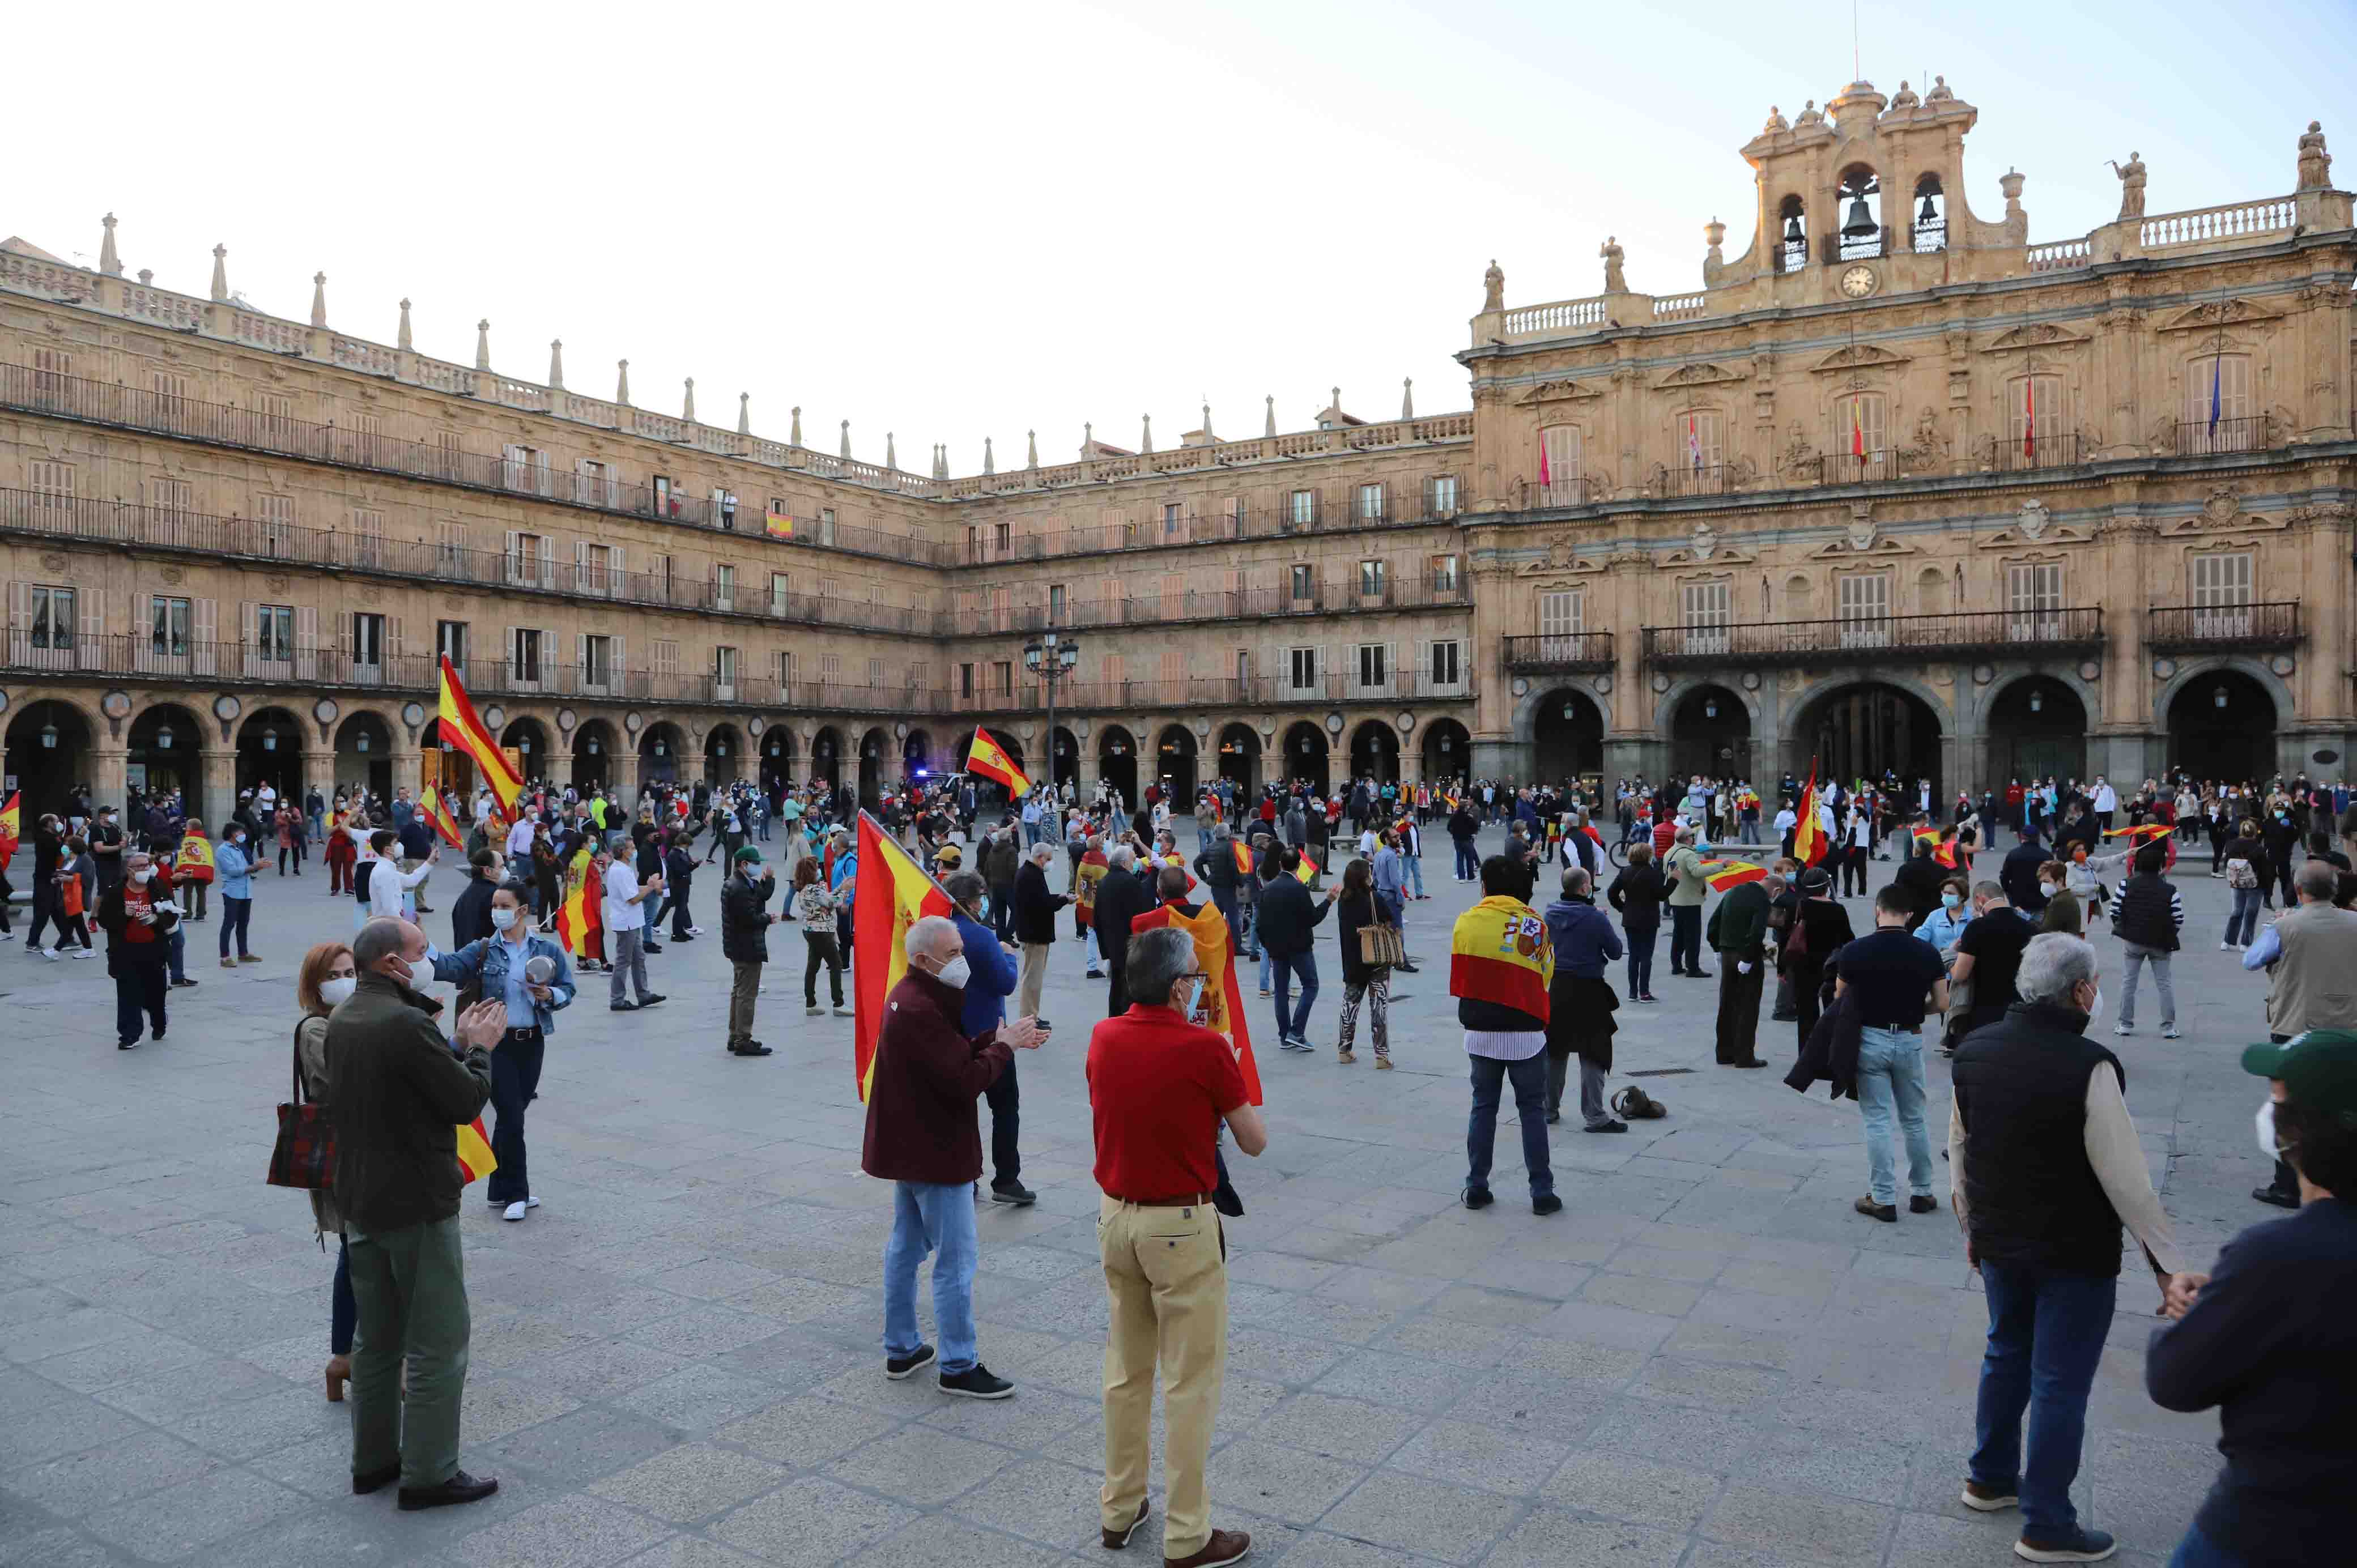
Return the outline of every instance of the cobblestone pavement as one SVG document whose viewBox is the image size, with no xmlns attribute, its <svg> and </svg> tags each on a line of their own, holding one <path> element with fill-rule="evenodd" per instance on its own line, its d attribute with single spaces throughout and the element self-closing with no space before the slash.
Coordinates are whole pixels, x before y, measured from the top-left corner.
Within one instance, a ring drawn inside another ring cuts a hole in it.
<svg viewBox="0 0 2357 1568">
<path fill-rule="evenodd" d="M 779 926 L 759 1031 L 779 1054 L 743 1061 L 722 1052 L 726 985 L 710 876 L 693 897 L 710 935 L 652 960 L 661 1011 L 611 1015 L 598 976 L 552 1043 L 531 1134 L 541 1209 L 506 1225 L 472 1187 L 465 1214 L 474 1325 L 463 1462 L 503 1483 L 489 1503 L 416 1515 L 349 1494 L 346 1412 L 322 1401 L 329 1273 L 301 1196 L 262 1183 L 288 1059 L 295 964 L 306 942 L 351 924 L 315 868 L 305 879 L 259 882 L 256 967 L 215 967 L 216 924 L 192 928 L 192 991 L 173 993 L 167 1040 L 118 1053 L 103 962 L 48 962 L 0 950 L 0 1564 L 426 1563 L 547 1568 L 1104 1563 L 1095 1541 L 1104 1293 L 1094 1261 L 1089 1127 L 1079 1061 L 1103 994 L 1060 944 L 1047 1007 L 1058 1041 L 1024 1063 L 1027 1210 L 985 1206 L 977 1304 L 985 1362 L 1020 1385 L 1011 1402 L 977 1405 L 881 1376 L 879 1268 L 889 1195 L 860 1174 L 849 1021 L 801 1015 L 797 929 Z M 1985 1316 L 1947 1211 L 1882 1226 L 1850 1210 L 1865 1179 L 1857 1111 L 1710 1064 L 1713 985 L 1663 977 L 1664 1006 L 1623 1010 L 1615 1086 L 1638 1069 L 1672 1113 L 1616 1138 L 1554 1129 L 1562 1216 L 1528 1212 L 1511 1124 L 1500 1138 L 1495 1208 L 1460 1208 L 1467 1073 L 1444 978 L 1448 923 L 1469 900 L 1437 834 L 1431 901 L 1413 907 L 1411 950 L 1435 961 L 1395 983 L 1393 1073 L 1334 1062 L 1340 961 L 1329 922 L 1310 1057 L 1263 1050 L 1272 1145 L 1235 1172 L 1250 1213 L 1232 1226 L 1231 1353 L 1212 1474 L 1216 1522 L 1254 1532 L 1254 1560 L 1307 1568 L 1384 1564 L 1956 1564 L 2006 1563 L 2018 1516 L 1977 1517 L 1957 1505 Z M 2263 1210 L 2240 1045 L 2260 1036 L 2260 982 L 2215 948 L 2226 897 L 2204 871 L 2188 876 L 2180 1041 L 2161 1042 L 2149 992 L 2127 1042 L 2128 1097 L 2169 1209 L 2199 1262 Z M 2153 1293 L 2132 1269 L 2089 1412 L 2081 1505 L 2136 1563 L 2164 1559 L 2216 1469 L 2214 1419 L 2160 1412 L 2140 1389 Z M 442 873 L 428 929 L 445 938 L 457 875 Z M 1762 1023 L 1764 1053 L 1788 1063 L 1792 1026 Z M 1931 1117 L 1945 1127 L 1948 1078 L 1934 1057 Z M 2120 1004 L 2117 943 L 2103 935 L 2112 1012 Z M 1130 1556 L 1155 1561 L 1160 1506 Z"/>
</svg>

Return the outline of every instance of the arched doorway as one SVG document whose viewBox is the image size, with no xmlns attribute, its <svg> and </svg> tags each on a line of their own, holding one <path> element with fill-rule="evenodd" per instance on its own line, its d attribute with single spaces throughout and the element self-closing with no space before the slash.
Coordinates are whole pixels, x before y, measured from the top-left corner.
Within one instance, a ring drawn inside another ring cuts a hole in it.
<svg viewBox="0 0 2357 1568">
<path fill-rule="evenodd" d="M 681 737 L 678 727 L 668 720 L 647 725 L 640 736 L 638 744 L 639 786 L 641 792 L 660 785 L 670 785 L 678 782 Z"/>
<path fill-rule="evenodd" d="M 148 796 L 179 790 L 188 813 L 212 828 L 211 803 L 204 800 L 203 772 L 205 736 L 201 722 L 190 711 L 173 703 L 157 703 L 142 712 L 131 725 L 126 748 L 126 778 L 130 788 Z"/>
<path fill-rule="evenodd" d="M 1399 778 L 1399 733 L 1388 720 L 1372 719 L 1361 724 L 1352 734 L 1351 747 L 1351 767 L 1353 782 L 1369 778 L 1379 783 L 1396 783 Z"/>
<path fill-rule="evenodd" d="M 883 792 L 888 750 L 891 745 L 891 738 L 882 728 L 871 728 L 863 737 L 859 749 L 858 770 L 858 803 L 862 809 L 873 810 L 879 804 Z"/>
<path fill-rule="evenodd" d="M 2086 737 L 2090 721 L 2083 700 L 2070 684 L 2049 675 L 2031 675 L 2006 686 L 1989 704 L 1982 726 L 1986 737 L 1986 787 L 2002 794 L 2008 783 L 2029 783 L 2050 776 L 2062 784 L 2086 776 Z"/>
<path fill-rule="evenodd" d="M 1315 723 L 1304 719 L 1290 726 L 1286 734 L 1282 755 L 1283 784 L 1303 782 L 1321 799 L 1331 792 L 1327 733 Z"/>
<path fill-rule="evenodd" d="M 759 746 L 760 765 L 759 779 L 764 789 L 773 794 L 791 786 L 793 780 L 796 754 L 795 737 L 791 730 L 780 725 L 767 725 L 761 736 Z"/>
<path fill-rule="evenodd" d="M 583 794 L 608 787 L 614 777 L 614 759 L 618 744 L 615 727 L 608 721 L 599 717 L 581 724 L 573 737 L 571 786 Z"/>
<path fill-rule="evenodd" d="M 839 786 L 843 746 L 844 743 L 840 732 L 832 726 L 820 728 L 813 738 L 811 756 L 810 780 L 826 785 L 831 796 Z"/>
<path fill-rule="evenodd" d="M 236 782 L 240 792 L 257 790 L 266 781 L 281 798 L 301 801 L 301 766 L 303 726 L 295 714 L 281 707 L 267 707 L 255 711 L 243 721 L 237 735 Z"/>
<path fill-rule="evenodd" d="M 1076 791 L 1078 788 L 1080 744 L 1071 730 L 1059 725 L 1050 733 L 1049 742 L 1055 782 L 1060 787 L 1069 787 Z"/>
<path fill-rule="evenodd" d="M 723 723 L 714 726 L 705 738 L 704 778 L 709 783 L 717 786 L 734 784 L 741 776 L 745 742 L 734 725 Z"/>
<path fill-rule="evenodd" d="M 20 793 L 20 831 L 27 839 L 42 813 L 70 814 L 76 787 L 91 783 L 91 738 L 90 725 L 79 710 L 65 702 L 51 699 L 35 702 L 16 714 L 5 729 L 4 770 Z M 5 800 L 6 784 L 0 780 L 0 800 Z M 136 814 L 126 811 L 125 820 L 136 823 Z M 91 806 L 116 803 L 100 801 L 93 798 Z M 19 877 L 27 876 L 25 867 L 19 866 Z"/>
<path fill-rule="evenodd" d="M 1441 718 L 1426 724 L 1421 744 L 1424 779 L 1437 789 L 1466 776 L 1469 768 L 1469 735 L 1462 724 L 1452 718 Z"/>
<path fill-rule="evenodd" d="M 1138 806 L 1136 741 L 1125 727 L 1108 724 L 1098 732 L 1098 776 L 1101 781 L 1118 795 L 1125 809 L 1134 810 Z"/>
<path fill-rule="evenodd" d="M 2276 774 L 2276 707 L 2268 691 L 2250 675 L 2233 669 L 2219 669 L 2191 676 L 2171 700 L 2168 712 L 2169 765 L 2200 780 L 2263 784 Z"/>
<path fill-rule="evenodd" d="M 522 717 L 511 721 L 501 734 L 501 746 L 517 751 L 521 778 L 527 783 L 548 779 L 551 775 L 553 754 L 547 730 L 536 718 Z"/>
<path fill-rule="evenodd" d="M 1592 696 L 1572 688 L 1560 688 L 1547 692 L 1537 703 L 1533 721 L 1533 783 L 1560 785 L 1590 775 L 1600 775 L 1603 760 L 1604 718 Z"/>
<path fill-rule="evenodd" d="M 1223 727 L 1219 737 L 1217 768 L 1219 776 L 1233 782 L 1241 799 L 1250 800 L 1257 798 L 1260 778 L 1260 737 L 1247 723 L 1231 723 Z"/>
<path fill-rule="evenodd" d="M 1197 741 L 1192 732 L 1183 725 L 1172 724 L 1164 727 L 1157 745 L 1156 775 L 1171 804 L 1175 815 L 1183 806 L 1191 811 L 1197 787 Z"/>
<path fill-rule="evenodd" d="M 901 743 L 901 753 L 904 776 L 910 780 L 920 784 L 931 779 L 933 770 L 931 736 L 924 729 L 912 729 Z"/>
<path fill-rule="evenodd" d="M 335 787 L 340 791 L 364 789 L 380 799 L 390 799 L 392 791 L 393 739 L 389 726 L 374 713 L 361 709 L 345 717 L 336 732 Z"/>
<path fill-rule="evenodd" d="M 1942 725 L 1938 715 L 1923 699 L 1899 686 L 1869 682 L 1840 687 L 1814 697 L 1795 713 L 1788 729 L 1786 766 L 1795 778 L 1805 778 L 1813 759 L 1818 779 L 1827 780 L 1883 779 L 1888 774 L 1909 785 L 1929 779 L 1935 803 L 1946 797 L 1942 758 Z"/>
</svg>

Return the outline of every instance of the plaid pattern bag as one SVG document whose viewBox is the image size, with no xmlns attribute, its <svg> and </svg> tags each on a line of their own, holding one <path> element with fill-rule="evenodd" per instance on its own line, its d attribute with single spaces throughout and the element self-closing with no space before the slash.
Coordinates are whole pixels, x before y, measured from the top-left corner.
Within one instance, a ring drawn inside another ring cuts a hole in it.
<svg viewBox="0 0 2357 1568">
<path fill-rule="evenodd" d="M 277 1107 L 278 1131 L 266 1177 L 267 1185 L 317 1189 L 331 1188 L 335 1165 L 333 1132 L 325 1107 L 305 1101 L 298 1045 L 295 1058 L 292 1102 L 283 1102 Z"/>
</svg>

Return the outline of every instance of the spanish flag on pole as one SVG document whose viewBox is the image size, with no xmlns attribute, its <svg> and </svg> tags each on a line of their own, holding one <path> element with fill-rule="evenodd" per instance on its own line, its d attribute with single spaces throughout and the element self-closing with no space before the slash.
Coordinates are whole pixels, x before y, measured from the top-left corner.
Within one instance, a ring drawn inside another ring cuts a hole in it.
<svg viewBox="0 0 2357 1568">
<path fill-rule="evenodd" d="M 1813 757 L 1811 775 L 1798 802 L 1792 854 L 1804 866 L 1816 865 L 1825 858 L 1828 847 L 1819 811 L 1815 763 Z"/>
<path fill-rule="evenodd" d="M 447 653 L 441 658 L 438 714 L 440 737 L 464 752 L 474 761 L 502 814 L 512 821 L 523 783 L 506 759 L 498 742 L 479 718 Z"/>
<path fill-rule="evenodd" d="M 999 781 L 1007 788 L 1014 798 L 1020 798 L 1031 789 L 1031 782 L 1007 754 L 985 729 L 977 725 L 968 753 L 967 770 Z"/>
<path fill-rule="evenodd" d="M 576 852 L 569 872 L 569 889 L 555 916 L 556 931 L 564 950 L 579 959 L 594 956 L 593 936 L 601 927 L 602 889 L 595 871 L 592 852 L 586 846 Z"/>
<path fill-rule="evenodd" d="M 861 960 L 854 971 L 855 1007 L 855 1079 L 862 1103 L 868 1098 L 887 996 L 909 969 L 905 942 L 908 929 L 920 917 L 951 915 L 954 906 L 947 894 L 870 814 L 862 810 L 857 822 L 857 867 L 853 889 L 854 946 Z"/>
<path fill-rule="evenodd" d="M 1862 413 L 1862 398 L 1854 396 L 1849 401 L 1852 428 L 1852 455 L 1862 461 L 1867 454 L 1863 433 Z"/>
<path fill-rule="evenodd" d="M 1132 918 L 1133 935 L 1165 927 L 1185 929 L 1194 945 L 1197 960 L 1207 977 L 1197 1016 L 1189 1021 L 1228 1037 L 1236 1056 L 1250 1104 L 1263 1104 L 1262 1089 L 1237 976 L 1232 940 L 1226 919 L 1216 905 L 1205 904 L 1191 918 L 1168 904 Z"/>
<path fill-rule="evenodd" d="M 425 814 L 439 837 L 455 850 L 464 850 L 464 842 L 445 797 L 439 789 L 429 789 L 424 791 L 423 806 Z"/>
<path fill-rule="evenodd" d="M 457 1125 L 457 1155 L 462 1176 L 462 1185 L 470 1184 L 495 1170 L 498 1163 L 492 1152 L 481 1118 L 478 1116 L 471 1122 Z"/>
</svg>

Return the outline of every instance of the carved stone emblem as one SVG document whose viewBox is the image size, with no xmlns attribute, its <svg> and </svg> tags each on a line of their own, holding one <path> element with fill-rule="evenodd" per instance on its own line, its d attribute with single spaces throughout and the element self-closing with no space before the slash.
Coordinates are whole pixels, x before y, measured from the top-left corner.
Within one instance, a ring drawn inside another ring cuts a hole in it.
<svg viewBox="0 0 2357 1568">
<path fill-rule="evenodd" d="M 2239 498 L 2228 488 L 2222 486 L 2213 489 L 2202 508 L 2205 527 L 2221 528 L 2232 526 L 2238 519 L 2242 510 Z"/>
<path fill-rule="evenodd" d="M 1862 553 L 1870 551 L 1877 542 L 1878 525 L 1868 511 L 1862 508 L 1852 517 L 1847 525 L 1847 539 L 1852 550 Z"/>
<path fill-rule="evenodd" d="M 2018 514 L 2018 529 L 2023 537 L 2034 542 L 2041 538 L 2050 522 L 2050 514 L 2042 501 L 2033 499 L 2023 502 Z"/>
<path fill-rule="evenodd" d="M 1695 530 L 1691 548 L 1691 554 L 1696 562 L 1706 562 L 1711 559 L 1717 547 L 1717 534 L 1707 521 L 1697 522 Z"/>
</svg>

